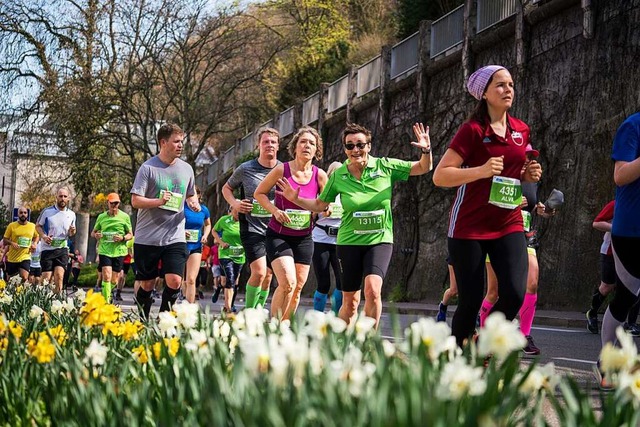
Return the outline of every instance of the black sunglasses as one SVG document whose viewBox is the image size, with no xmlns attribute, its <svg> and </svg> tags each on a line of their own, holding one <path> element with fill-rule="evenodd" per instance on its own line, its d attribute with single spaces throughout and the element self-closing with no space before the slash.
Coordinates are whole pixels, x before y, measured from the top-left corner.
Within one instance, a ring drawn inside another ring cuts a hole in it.
<svg viewBox="0 0 640 427">
<path fill-rule="evenodd" d="M 109 202 L 110 205 L 117 205 L 121 202 L 115 201 L 117 202 Z"/>
<path fill-rule="evenodd" d="M 343 144 L 346 150 L 352 150 L 356 147 L 361 150 L 365 148 L 369 143 L 368 142 L 364 143 L 363 142 L 359 142 L 355 144 L 351 143 L 347 143 Z"/>
</svg>

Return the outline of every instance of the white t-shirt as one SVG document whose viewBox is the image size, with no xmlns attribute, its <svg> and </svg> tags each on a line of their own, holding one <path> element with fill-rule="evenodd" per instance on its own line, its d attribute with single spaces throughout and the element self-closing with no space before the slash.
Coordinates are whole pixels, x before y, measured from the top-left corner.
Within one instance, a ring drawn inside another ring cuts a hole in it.
<svg viewBox="0 0 640 427">
<path fill-rule="evenodd" d="M 54 250 L 60 248 L 66 248 L 69 229 L 73 225 L 75 228 L 76 220 L 76 216 L 74 212 L 67 208 L 63 210 L 59 210 L 56 204 L 43 210 L 38 219 L 37 224 L 43 228 L 45 234 L 53 239 L 50 245 L 42 241 L 42 251 Z"/>
</svg>

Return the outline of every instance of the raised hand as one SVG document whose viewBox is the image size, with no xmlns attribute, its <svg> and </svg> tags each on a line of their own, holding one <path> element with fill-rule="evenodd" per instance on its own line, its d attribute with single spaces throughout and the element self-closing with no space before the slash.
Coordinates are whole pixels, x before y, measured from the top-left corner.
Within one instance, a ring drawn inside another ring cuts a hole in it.
<svg viewBox="0 0 640 427">
<path fill-rule="evenodd" d="M 299 188 L 295 189 L 291 186 L 289 180 L 281 178 L 276 182 L 277 188 L 281 191 L 283 196 L 288 200 L 295 203 L 298 198 L 299 192 Z"/>
<path fill-rule="evenodd" d="M 427 125 L 426 127 L 421 123 L 415 123 L 413 126 L 413 130 L 417 140 L 417 142 L 411 141 L 411 144 L 419 148 L 429 151 L 431 150 L 431 145 L 429 133 L 429 128 Z"/>
</svg>

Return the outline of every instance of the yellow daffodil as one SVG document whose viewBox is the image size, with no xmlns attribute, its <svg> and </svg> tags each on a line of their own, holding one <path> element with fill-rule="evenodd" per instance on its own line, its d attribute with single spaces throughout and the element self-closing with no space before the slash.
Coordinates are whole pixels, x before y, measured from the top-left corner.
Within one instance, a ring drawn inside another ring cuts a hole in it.
<svg viewBox="0 0 640 427">
<path fill-rule="evenodd" d="M 9 322 L 9 329 L 10 331 L 16 339 L 16 340 L 20 340 L 21 337 L 23 332 L 23 328 L 16 322 L 12 320 L 12 321 Z"/>
<path fill-rule="evenodd" d="M 153 349 L 154 356 L 158 361 L 160 358 L 162 345 L 167 346 L 168 353 L 171 357 L 175 357 L 180 346 L 178 337 L 174 337 L 172 338 L 164 338 L 162 342 L 157 342 L 153 345 L 152 349 Z"/>
<path fill-rule="evenodd" d="M 132 350 L 133 355 L 134 355 L 138 362 L 145 364 L 149 361 L 148 357 L 147 352 L 144 346 L 140 344 L 140 346 L 133 349 Z"/>
<path fill-rule="evenodd" d="M 57 326 L 49 329 L 49 334 L 57 341 L 59 345 L 63 346 L 68 338 L 68 336 L 61 324 Z"/>
<path fill-rule="evenodd" d="M 27 343 L 27 351 L 30 356 L 36 359 L 38 363 L 49 363 L 55 358 L 55 348 L 46 332 L 35 333 L 35 331 L 28 340 Z"/>
</svg>

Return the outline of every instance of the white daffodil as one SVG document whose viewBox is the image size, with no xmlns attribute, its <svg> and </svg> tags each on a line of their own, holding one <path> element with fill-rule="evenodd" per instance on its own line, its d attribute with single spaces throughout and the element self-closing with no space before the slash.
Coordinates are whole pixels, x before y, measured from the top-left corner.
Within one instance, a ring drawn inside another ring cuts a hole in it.
<svg viewBox="0 0 640 427">
<path fill-rule="evenodd" d="M 340 334 L 344 332 L 347 328 L 347 323 L 342 319 L 332 314 L 328 318 L 328 322 L 331 329 L 333 333 Z"/>
<path fill-rule="evenodd" d="M 164 336 L 171 337 L 176 336 L 178 332 L 177 330 L 178 324 L 179 326 L 178 319 L 170 312 L 163 311 L 159 313 L 158 318 L 158 326 L 160 330 Z"/>
<path fill-rule="evenodd" d="M 0 293 L 0 304 L 11 304 L 13 300 L 13 298 L 10 293 L 5 292 L 4 293 Z"/>
<path fill-rule="evenodd" d="M 86 294 L 84 290 L 82 289 L 78 289 L 75 294 L 74 297 L 76 300 L 81 301 L 81 302 L 85 300 L 86 296 Z"/>
<path fill-rule="evenodd" d="M 40 317 L 44 314 L 44 310 L 38 306 L 37 305 L 33 305 L 30 310 L 29 313 L 29 317 L 33 319 L 40 319 Z"/>
<path fill-rule="evenodd" d="M 184 345 L 185 349 L 199 356 L 204 357 L 210 356 L 211 354 L 208 347 L 209 341 L 207 336 L 205 332 L 194 329 L 189 330 L 190 338 Z"/>
<path fill-rule="evenodd" d="M 518 328 L 516 324 L 506 319 L 503 313 L 499 312 L 494 312 L 486 319 L 485 326 L 480 331 L 478 339 L 478 351 L 481 356 L 486 356 L 492 354 L 499 360 L 505 359 L 508 355 L 514 351 L 519 351 L 527 344 L 526 340 Z"/>
<path fill-rule="evenodd" d="M 251 308 L 242 310 L 233 320 L 233 328 L 237 331 L 245 331 L 246 334 L 250 336 L 264 335 L 265 331 L 264 325 L 269 319 L 268 311 L 266 315 L 264 309 L 255 309 Z"/>
<path fill-rule="evenodd" d="M 231 331 L 231 328 L 228 322 L 223 322 L 220 326 L 220 338 L 224 339 L 228 339 L 230 335 Z"/>
<path fill-rule="evenodd" d="M 198 321 L 199 313 L 199 305 L 195 303 L 183 302 L 173 306 L 173 310 L 176 314 L 177 321 L 183 328 L 187 329 L 191 329 L 195 327 Z"/>
<path fill-rule="evenodd" d="M 533 394 L 543 389 L 549 391 L 553 391 L 558 383 L 560 378 L 556 375 L 554 363 L 549 363 L 541 367 L 535 367 L 519 387 L 519 391 L 524 394 Z"/>
<path fill-rule="evenodd" d="M 52 314 L 57 314 L 63 312 L 64 312 L 64 307 L 62 302 L 58 300 L 54 300 L 51 305 L 51 309 L 50 310 Z"/>
<path fill-rule="evenodd" d="M 415 349 L 422 343 L 427 349 L 429 358 L 434 361 L 438 359 L 440 354 L 457 350 L 455 338 L 451 336 L 451 328 L 444 322 L 437 322 L 432 318 L 423 317 L 416 322 L 412 323 L 405 333 L 410 336 L 411 344 Z"/>
<path fill-rule="evenodd" d="M 473 367 L 467 364 L 463 358 L 459 357 L 450 362 L 445 365 L 435 394 L 442 400 L 457 400 L 467 395 L 473 396 L 482 394 L 486 389 L 486 380 L 482 377 L 483 373 L 483 368 L 479 367 Z"/>
<path fill-rule="evenodd" d="M 107 346 L 101 344 L 95 337 L 85 351 L 85 357 L 84 361 L 85 363 L 89 362 L 92 366 L 104 365 L 108 354 L 109 350 Z"/>
<path fill-rule="evenodd" d="M 302 330 L 302 333 L 314 339 L 320 339 L 324 338 L 327 334 L 329 326 L 328 317 L 325 313 L 315 310 L 309 310 L 305 312 L 304 322 L 304 326 Z"/>
<path fill-rule="evenodd" d="M 607 343 L 602 349 L 600 355 L 600 369 L 606 374 L 611 374 L 631 369 L 638 361 L 638 353 L 632 337 L 620 326 L 616 330 L 616 335 L 621 347 L 616 347 L 611 343 Z"/>
<path fill-rule="evenodd" d="M 329 367 L 332 378 L 336 381 L 347 381 L 348 390 L 351 395 L 355 397 L 361 396 L 367 386 L 367 383 L 374 374 L 376 369 L 374 364 L 367 362 L 363 362 L 363 355 L 360 349 L 354 346 L 350 346 L 345 353 L 343 360 L 335 360 L 330 362 Z"/>
<path fill-rule="evenodd" d="M 8 279 L 8 284 L 15 287 L 16 286 L 18 286 L 22 284 L 22 280 L 20 276 L 18 275 L 14 275 L 16 276 L 13 276 Z"/>
<path fill-rule="evenodd" d="M 396 353 L 396 346 L 388 340 L 386 340 L 386 339 L 382 341 L 382 345 L 384 353 L 387 358 L 389 358 L 393 357 Z"/>
<path fill-rule="evenodd" d="M 73 312 L 75 310 L 75 306 L 73 298 L 70 297 L 65 300 L 67 301 L 63 303 L 64 310 L 69 313 Z"/>
<path fill-rule="evenodd" d="M 353 327 L 353 329 L 356 335 L 356 340 L 363 342 L 366 338 L 374 329 L 376 322 L 376 320 L 370 317 L 364 316 L 366 315 L 362 315 L 358 317 L 358 318 Z"/>
<path fill-rule="evenodd" d="M 270 362 L 270 353 L 268 344 L 266 338 L 262 336 L 257 336 L 255 337 L 249 337 L 239 342 L 239 347 L 242 354 L 242 358 L 245 366 L 251 374 L 255 375 L 268 372 Z"/>
<path fill-rule="evenodd" d="M 640 370 L 636 370 L 632 373 L 626 371 L 622 372 L 618 375 L 619 389 L 626 392 L 635 399 L 636 405 L 640 403 Z"/>
</svg>

